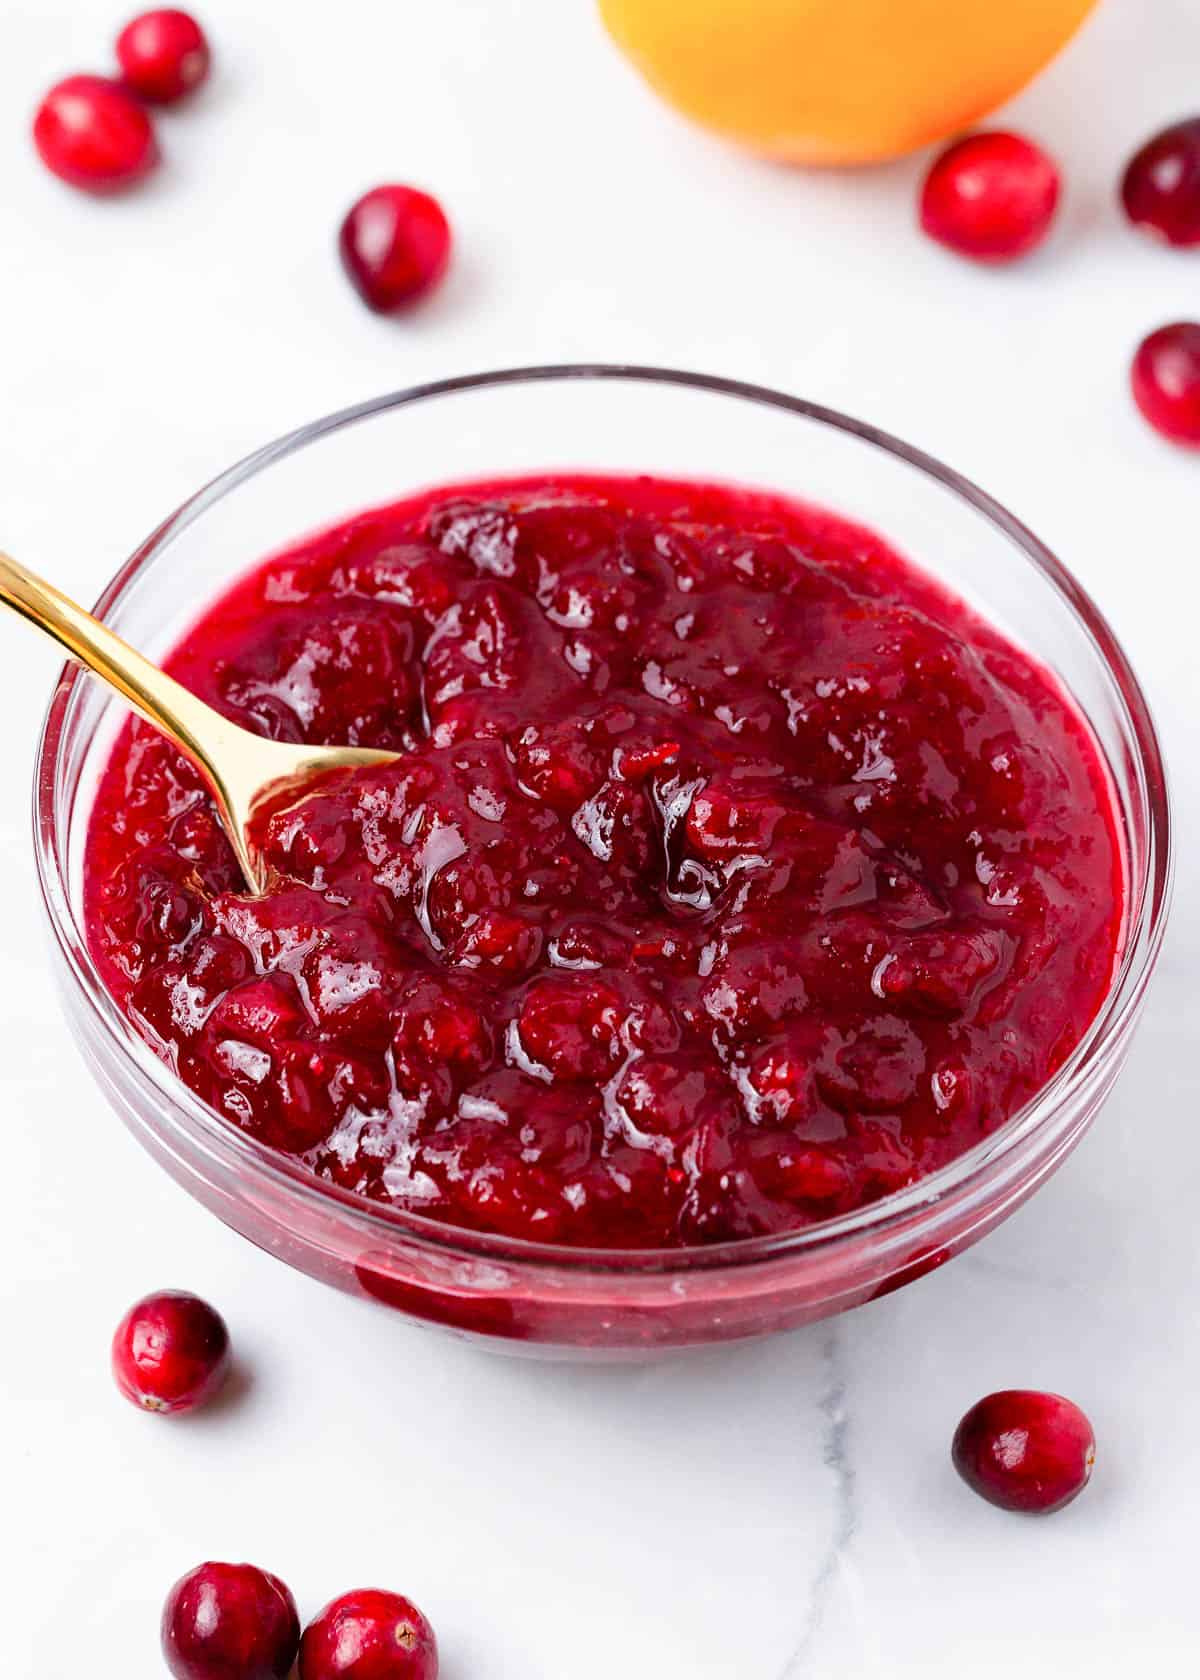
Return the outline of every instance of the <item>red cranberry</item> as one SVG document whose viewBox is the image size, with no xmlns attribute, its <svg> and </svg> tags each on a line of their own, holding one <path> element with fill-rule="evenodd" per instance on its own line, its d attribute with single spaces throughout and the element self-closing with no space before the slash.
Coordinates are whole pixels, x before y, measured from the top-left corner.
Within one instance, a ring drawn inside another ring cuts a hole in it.
<svg viewBox="0 0 1200 1680">
<path fill-rule="evenodd" d="M 200 85 L 207 76 L 210 64 L 210 52 L 204 32 L 192 16 L 178 9 L 162 9 L 140 14 L 121 31 L 116 41 L 116 53 L 126 84 L 143 98 L 154 103 L 169 104 L 178 100 Z"/>
<path fill-rule="evenodd" d="M 1053 220 L 1060 193 L 1060 176 L 1055 162 L 1037 146 L 1013 133 L 993 132 L 971 135 L 940 154 L 928 173 L 920 197 L 920 223 L 926 233 L 954 251 L 981 262 L 998 263 L 1014 260 L 1035 248 L 1045 237 Z"/>
<path fill-rule="evenodd" d="M 305 1630 L 300 1646 L 299 1680 L 436 1680 L 439 1668 L 434 1632 L 423 1615 L 409 1600 L 392 1592 L 358 1589 L 333 1600 Z"/>
<path fill-rule="evenodd" d="M 520 1036 L 527 1051 L 557 1079 L 590 1081 L 603 1078 L 619 1056 L 620 1000 L 610 987 L 591 979 L 567 976 L 537 982 L 528 993 L 519 1018 Z"/>
<path fill-rule="evenodd" d="M 451 961 L 466 969 L 489 968 L 501 973 L 517 974 L 532 969 L 541 950 L 542 933 L 537 925 L 519 916 L 497 909 L 486 909 L 473 919 L 452 947 Z"/>
<path fill-rule="evenodd" d="M 206 1302 L 187 1292 L 169 1291 L 148 1296 L 131 1308 L 118 1327 L 112 1342 L 112 1367 L 117 1386 L 128 1399 L 147 1410 L 159 1412 L 187 1412 L 211 1398 L 223 1384 L 230 1365 L 230 1340 L 224 1320 Z"/>
<path fill-rule="evenodd" d="M 379 313 L 395 313 L 432 289 L 444 274 L 450 256 L 451 232 L 445 215 L 435 198 L 405 185 L 385 185 L 370 190 L 354 204 L 342 224 L 339 237 L 340 254 L 346 272 L 368 306 Z"/>
<path fill-rule="evenodd" d="M 124 189 L 150 172 L 159 161 L 158 147 L 150 119 L 138 101 L 117 82 L 93 75 L 73 75 L 53 86 L 35 113 L 33 139 L 44 164 L 59 178 L 80 189 L 100 194 Z"/>
<path fill-rule="evenodd" d="M 1141 343 L 1134 357 L 1131 373 L 1132 390 L 1138 407 L 1152 426 L 1172 442 L 1200 448 L 1200 322 L 1179 322 L 1159 328 Z"/>
<path fill-rule="evenodd" d="M 168 1668 L 176 1680 L 283 1680 L 291 1671 L 299 1643 L 300 1627 L 294 1599 L 285 1584 L 274 1575 L 250 1565 L 207 1562 L 190 1571 L 177 1582 L 166 1599 L 162 1621 L 162 1649 Z"/>
<path fill-rule="evenodd" d="M 1200 244 L 1200 116 L 1172 125 L 1155 136 L 1134 155 L 1127 167 L 1121 184 L 1121 198 L 1130 222 L 1164 239 L 1169 244 L 1182 247 Z"/>
<path fill-rule="evenodd" d="M 1061 1509 L 1079 1494 L 1090 1478 L 1095 1456 L 1094 1434 L 1086 1416 L 1074 1403 L 1058 1395 L 1036 1391 L 1015 1390 L 992 1393 L 966 1412 L 955 1433 L 952 1450 L 953 1462 L 960 1475 L 980 1496 L 1005 1509 L 1037 1515 Z"/>
</svg>

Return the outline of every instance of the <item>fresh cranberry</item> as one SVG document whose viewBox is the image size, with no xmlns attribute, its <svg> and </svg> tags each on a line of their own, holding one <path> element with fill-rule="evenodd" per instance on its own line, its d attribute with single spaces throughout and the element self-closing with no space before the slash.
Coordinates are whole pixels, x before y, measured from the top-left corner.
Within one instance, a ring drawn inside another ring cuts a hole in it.
<svg viewBox="0 0 1200 1680">
<path fill-rule="evenodd" d="M 412 187 L 394 184 L 371 189 L 354 204 L 340 227 L 339 247 L 344 269 L 368 306 L 378 313 L 392 313 L 402 309 L 432 289 L 447 269 L 451 245 L 450 227 L 441 206 L 433 197 Z"/>
<path fill-rule="evenodd" d="M 1143 340 L 1134 357 L 1131 373 L 1133 395 L 1142 413 L 1154 428 L 1171 441 L 1191 447 L 1200 447 L 1200 322 L 1178 322 L 1160 328 Z"/>
<path fill-rule="evenodd" d="M 1021 257 L 1039 245 L 1050 228 L 1060 196 L 1060 176 L 1056 164 L 1041 148 L 1017 135 L 1004 131 L 970 135 L 938 156 L 925 179 L 920 202 L 920 221 L 925 232 L 952 250 L 980 262 L 1001 263 Z"/>
<path fill-rule="evenodd" d="M 960 1475 L 980 1496 L 1005 1509 L 1034 1514 L 1050 1513 L 1072 1502 L 1090 1478 L 1096 1453 L 1091 1424 L 1077 1405 L 1058 1395 L 1036 1391 L 1013 1390 L 996 1392 L 982 1399 L 965 1414 L 955 1433 L 952 1449 L 953 1462 Z"/>
<path fill-rule="evenodd" d="M 79 74 L 59 82 L 46 95 L 36 113 L 33 126 L 34 143 L 44 163 L 59 178 L 80 189 L 101 195 L 128 187 L 149 173 L 159 161 L 159 152 L 151 121 L 139 102 L 117 82 L 99 76 Z"/>
<path fill-rule="evenodd" d="M 1200 116 L 1176 123 L 1153 137 L 1131 158 L 1122 180 L 1121 199 L 1131 222 L 1175 246 L 1184 247 L 1200 244 Z"/>
<path fill-rule="evenodd" d="M 226 1378 L 230 1363 L 230 1346 L 227 1328 L 219 1314 L 201 1299 L 187 1292 L 169 1291 L 149 1295 L 130 1309 L 118 1327 L 112 1342 L 112 1368 L 118 1387 L 129 1400 L 147 1410 L 166 1413 L 190 1411 L 215 1395 Z"/>
<path fill-rule="evenodd" d="M 405 1597 L 382 1590 L 357 1590 L 333 1600 L 305 1630 L 300 1647 L 299 1680 L 436 1680 L 439 1668 L 434 1632 L 421 1612 Z"/>
<path fill-rule="evenodd" d="M 206 1562 L 186 1574 L 173 1586 L 164 1606 L 161 1634 L 164 1658 L 175 1680 L 283 1680 L 291 1671 L 300 1639 L 299 1620 L 293 1596 L 281 1579 L 252 1565 Z"/>
<path fill-rule="evenodd" d="M 171 104 L 188 94 L 206 79 L 210 65 L 210 50 L 203 31 L 192 15 L 177 9 L 161 9 L 141 14 L 126 25 L 117 38 L 116 53 L 126 84 L 142 98 L 157 104 Z"/>
</svg>

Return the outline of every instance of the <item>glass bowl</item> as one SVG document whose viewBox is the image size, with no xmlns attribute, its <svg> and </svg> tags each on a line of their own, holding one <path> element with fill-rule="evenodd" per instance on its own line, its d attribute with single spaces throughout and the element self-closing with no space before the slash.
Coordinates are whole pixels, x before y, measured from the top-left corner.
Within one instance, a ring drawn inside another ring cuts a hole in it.
<svg viewBox="0 0 1200 1680">
<path fill-rule="evenodd" d="M 131 557 L 101 596 L 96 612 L 149 655 L 164 654 L 202 608 L 255 561 L 311 530 L 438 482 L 562 469 L 649 473 L 754 484 L 827 506 L 876 530 L 1057 673 L 1089 720 L 1109 763 L 1128 856 L 1129 902 L 1123 957 L 1107 998 L 1083 1041 L 1038 1096 L 987 1140 L 917 1185 L 850 1214 L 792 1233 L 682 1250 L 602 1252 L 542 1245 L 462 1230 L 344 1193 L 239 1132 L 194 1096 L 136 1034 L 106 990 L 84 943 L 80 863 L 95 778 L 124 712 L 76 668 L 65 667 L 52 698 L 36 764 L 35 839 L 41 885 L 54 934 L 55 965 L 72 1029 L 105 1095 L 145 1146 L 203 1204 L 256 1244 L 315 1277 L 426 1322 L 512 1350 L 623 1356 L 784 1330 L 870 1300 L 918 1277 L 979 1239 L 1040 1186 L 1085 1132 L 1123 1064 L 1163 934 L 1170 889 L 1170 816 L 1161 751 L 1142 691 L 1104 618 L 1065 568 L 1000 505 L 932 459 L 863 423 L 762 388 L 671 371 L 615 366 L 563 366 L 512 370 L 418 386 L 358 406 L 295 431 L 234 466 L 173 513 Z"/>
</svg>

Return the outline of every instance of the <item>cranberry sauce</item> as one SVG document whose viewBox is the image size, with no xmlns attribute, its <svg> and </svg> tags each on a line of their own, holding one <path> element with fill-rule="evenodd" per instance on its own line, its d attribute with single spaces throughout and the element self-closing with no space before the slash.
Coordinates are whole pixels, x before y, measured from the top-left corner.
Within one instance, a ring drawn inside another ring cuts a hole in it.
<svg viewBox="0 0 1200 1680">
<path fill-rule="evenodd" d="M 89 938 L 109 982 L 140 1032 L 224 1118 L 342 1187 L 446 1221 L 528 1239 L 611 1246 L 674 1246 L 798 1228 L 907 1186 L 980 1140 L 1036 1092 L 1080 1039 L 1110 984 L 1123 921 L 1123 865 L 1108 780 L 1094 741 L 1051 677 L 862 528 L 767 494 L 660 480 L 557 478 L 453 487 L 355 518 L 263 565 L 206 613 L 170 660 L 175 675 L 233 719 L 275 738 L 396 748 L 401 763 L 349 776 L 270 820 L 262 839 L 276 875 L 266 897 L 250 897 L 196 774 L 151 728 L 131 722 L 102 778 L 87 848 Z"/>
</svg>

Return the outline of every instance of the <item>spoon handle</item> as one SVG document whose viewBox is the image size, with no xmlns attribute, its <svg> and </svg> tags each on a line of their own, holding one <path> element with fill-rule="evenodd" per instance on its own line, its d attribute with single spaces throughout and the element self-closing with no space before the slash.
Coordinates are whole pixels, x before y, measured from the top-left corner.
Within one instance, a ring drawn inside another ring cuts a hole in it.
<svg viewBox="0 0 1200 1680">
<path fill-rule="evenodd" d="M 213 756 L 219 762 L 221 745 L 242 731 L 144 657 L 101 622 L 47 582 L 0 551 L 0 600 L 56 641 L 72 657 L 122 696 L 140 715 L 170 738 L 197 766 L 211 783 L 220 786 Z"/>
</svg>

